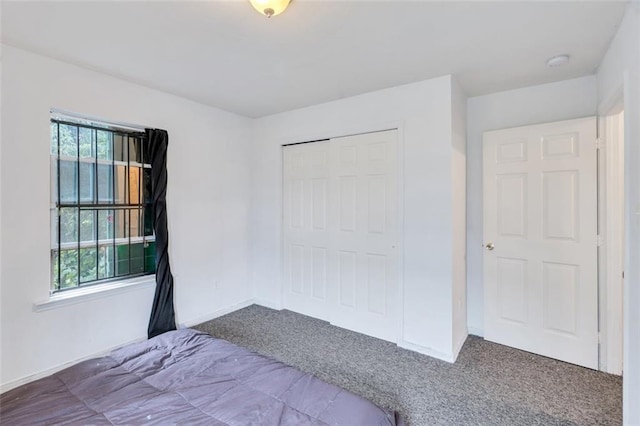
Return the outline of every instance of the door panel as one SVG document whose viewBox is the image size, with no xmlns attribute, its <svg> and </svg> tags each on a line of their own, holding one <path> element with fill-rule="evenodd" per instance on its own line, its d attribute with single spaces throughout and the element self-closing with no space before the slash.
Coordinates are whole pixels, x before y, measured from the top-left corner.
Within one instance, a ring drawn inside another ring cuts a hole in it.
<svg viewBox="0 0 640 426">
<path fill-rule="evenodd" d="M 317 317 L 325 320 L 329 319 L 326 306 L 327 300 L 327 277 L 329 264 L 328 255 L 330 249 L 329 218 L 329 142 L 316 142 L 309 147 L 297 146 L 287 147 L 283 154 L 285 177 L 283 187 L 284 198 L 283 213 L 283 226 L 286 237 L 284 243 L 284 282 L 287 305 L 289 309 Z"/>
<path fill-rule="evenodd" d="M 497 262 L 498 277 L 497 277 L 499 312 L 501 319 L 525 325 L 527 317 L 526 313 L 527 287 L 526 283 L 527 261 L 524 259 L 518 259 L 498 257 Z"/>
<path fill-rule="evenodd" d="M 387 260 L 385 256 L 374 254 L 367 254 L 367 287 L 368 303 L 367 308 L 369 312 L 382 315 L 386 315 L 387 287 L 388 277 L 387 279 L 386 266 Z"/>
<path fill-rule="evenodd" d="M 356 281 L 357 257 L 357 253 L 350 251 L 339 251 L 339 265 L 340 301 L 341 306 L 353 309 L 355 306 L 357 285 Z M 334 320 L 332 315 L 332 317 L 332 323 Z"/>
<path fill-rule="evenodd" d="M 542 195 L 543 227 L 543 239 L 548 240 L 555 239 L 577 241 L 579 222 L 577 200 L 579 191 L 577 178 L 578 176 L 578 171 L 572 170 L 567 171 L 542 172 L 543 188 Z"/>
<path fill-rule="evenodd" d="M 336 325 L 395 342 L 397 337 L 398 271 L 396 250 L 397 244 L 397 160 L 396 130 L 333 139 L 327 141 L 284 147 L 284 246 L 285 305 L 290 309 L 327 320 Z"/>
<path fill-rule="evenodd" d="M 327 277 L 328 260 L 327 257 L 328 248 L 312 247 L 312 258 L 311 262 L 312 270 L 312 296 L 317 299 L 325 301 L 326 297 Z"/>
<path fill-rule="evenodd" d="M 297 294 L 303 294 L 304 276 L 304 253 L 305 249 L 303 245 L 290 244 L 290 269 L 291 291 Z"/>
<path fill-rule="evenodd" d="M 321 231 L 325 231 L 327 228 L 327 207 L 328 179 L 326 178 L 317 178 L 312 180 L 311 184 L 312 210 L 312 225 L 314 230 Z"/>
<path fill-rule="evenodd" d="M 527 217 L 526 213 L 527 193 L 527 174 L 517 173 L 519 174 L 504 174 L 497 176 L 497 208 L 498 234 L 502 236 L 509 236 L 526 238 L 526 225 Z"/>
<path fill-rule="evenodd" d="M 487 132 L 484 136 L 484 238 L 486 244 L 492 243 L 494 248 L 484 253 L 485 311 L 485 339 L 592 368 L 598 368 L 597 317 L 597 197 L 596 118 L 588 118 Z"/>
<path fill-rule="evenodd" d="M 339 179 L 339 188 L 340 198 L 339 202 L 340 220 L 340 231 L 349 232 L 356 232 L 356 210 L 357 176 L 341 176 Z"/>
<path fill-rule="evenodd" d="M 579 298 L 577 293 L 578 285 L 577 281 L 579 265 L 562 264 L 551 262 L 543 262 L 543 327 L 548 330 L 566 333 L 575 337 L 576 327 L 576 316 L 577 314 L 576 303 Z"/>
<path fill-rule="evenodd" d="M 332 178 L 337 186 L 336 190 L 340 224 L 333 238 L 334 247 L 341 253 L 341 270 L 349 265 L 341 275 L 340 303 L 336 304 L 331 316 L 331 322 L 336 325 L 395 342 L 397 335 L 398 274 L 396 249 L 397 233 L 397 162 L 396 131 L 388 131 L 331 139 L 333 149 Z M 346 276 L 354 287 L 346 287 Z"/>
</svg>

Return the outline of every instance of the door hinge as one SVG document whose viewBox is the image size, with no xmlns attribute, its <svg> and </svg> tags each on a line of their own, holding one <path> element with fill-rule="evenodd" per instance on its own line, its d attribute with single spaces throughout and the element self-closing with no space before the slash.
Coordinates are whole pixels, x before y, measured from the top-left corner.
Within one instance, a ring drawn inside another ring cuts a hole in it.
<svg viewBox="0 0 640 426">
<path fill-rule="evenodd" d="M 604 243 L 604 239 L 601 235 L 597 235 L 596 237 L 597 247 L 601 247 Z"/>
<path fill-rule="evenodd" d="M 602 149 L 605 145 L 605 142 L 603 138 L 599 137 L 597 137 L 596 140 L 596 149 L 598 150 Z"/>
</svg>

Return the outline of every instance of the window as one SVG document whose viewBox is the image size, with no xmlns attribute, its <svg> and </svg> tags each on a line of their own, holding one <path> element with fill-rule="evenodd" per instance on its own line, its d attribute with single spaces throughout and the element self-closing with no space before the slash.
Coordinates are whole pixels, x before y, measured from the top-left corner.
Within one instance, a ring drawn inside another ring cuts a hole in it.
<svg viewBox="0 0 640 426">
<path fill-rule="evenodd" d="M 145 134 L 116 128 L 110 126 L 66 118 L 52 117 L 51 122 L 51 262 L 52 268 L 51 293 L 113 280 L 155 273 L 155 240 L 153 232 L 153 209 L 151 197 L 151 165 L 145 149 Z"/>
</svg>

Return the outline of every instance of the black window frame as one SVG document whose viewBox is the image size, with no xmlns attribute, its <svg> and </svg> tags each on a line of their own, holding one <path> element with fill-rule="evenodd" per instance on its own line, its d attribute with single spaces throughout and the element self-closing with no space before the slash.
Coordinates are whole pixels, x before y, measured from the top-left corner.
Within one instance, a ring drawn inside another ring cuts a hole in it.
<svg viewBox="0 0 640 426">
<path fill-rule="evenodd" d="M 66 292 L 90 286 L 155 274 L 155 236 L 153 224 L 153 202 L 150 189 L 151 165 L 146 135 L 144 131 L 133 131 L 104 123 L 51 115 L 50 153 L 52 172 L 51 192 L 52 204 L 51 227 L 56 231 L 51 233 L 51 268 L 50 293 Z M 75 199 L 71 202 L 61 196 L 61 162 L 75 164 Z M 74 241 L 62 243 L 62 215 L 63 209 L 75 209 L 77 234 Z M 63 251 L 74 251 L 77 257 L 75 285 L 63 287 Z M 76 127 L 75 156 L 61 154 L 60 126 Z M 82 249 L 95 249 L 95 279 L 82 280 Z M 93 212 L 92 240 L 82 241 L 82 231 L 81 214 L 88 211 Z M 107 143 L 110 147 L 110 158 L 99 158 L 98 132 L 105 132 L 109 135 Z M 142 271 L 132 272 L 132 257 L 133 247 L 142 244 Z M 81 129 L 90 132 L 91 156 L 81 156 Z M 107 224 L 107 239 L 100 239 L 99 221 L 101 216 L 100 212 L 106 212 L 106 219 L 111 221 L 111 232 Z M 99 184 L 101 171 L 107 170 L 107 180 L 111 186 L 107 190 L 109 195 L 100 197 Z M 81 164 L 92 164 L 88 169 L 91 180 L 87 188 L 81 186 Z M 107 258 L 110 247 L 111 261 L 106 260 L 105 269 L 112 269 L 101 278 L 100 256 L 102 247 Z M 125 273 L 119 273 L 120 262 L 127 262 L 119 259 L 121 248 L 126 246 L 128 265 Z M 117 219 L 122 215 L 126 224 L 122 228 L 123 237 L 118 238 Z M 126 163 L 122 158 L 116 159 L 116 138 L 120 141 L 120 157 L 125 157 L 124 150 L 126 145 Z M 137 169 L 137 194 L 131 191 L 134 182 L 132 176 L 133 168 Z M 116 185 L 118 172 L 124 167 L 124 176 L 117 190 Z M 91 192 L 90 203 L 81 197 L 83 190 Z M 132 237 L 132 218 L 136 216 L 136 231 L 138 235 Z M 137 148 L 131 152 L 132 141 Z"/>
</svg>

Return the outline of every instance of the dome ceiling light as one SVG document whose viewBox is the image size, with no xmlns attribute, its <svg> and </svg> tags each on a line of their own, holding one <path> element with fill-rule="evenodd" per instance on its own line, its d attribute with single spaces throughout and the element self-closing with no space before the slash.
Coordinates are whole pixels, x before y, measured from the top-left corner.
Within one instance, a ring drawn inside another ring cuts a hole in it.
<svg viewBox="0 0 640 426">
<path fill-rule="evenodd" d="M 555 56 L 549 59 L 548 59 L 546 63 L 548 67 L 557 67 L 562 66 L 568 63 L 570 59 L 570 56 L 566 54 L 562 54 L 562 55 Z"/>
<path fill-rule="evenodd" d="M 259 12 L 269 18 L 273 16 L 278 15 L 284 11 L 288 6 L 291 0 L 250 0 L 251 5 Z"/>
</svg>

